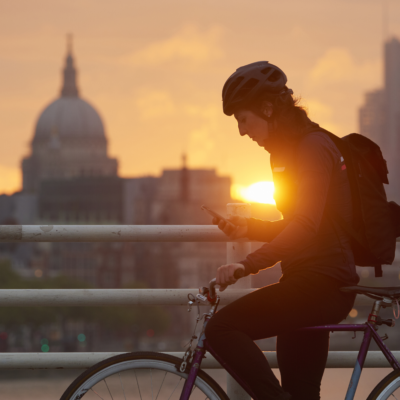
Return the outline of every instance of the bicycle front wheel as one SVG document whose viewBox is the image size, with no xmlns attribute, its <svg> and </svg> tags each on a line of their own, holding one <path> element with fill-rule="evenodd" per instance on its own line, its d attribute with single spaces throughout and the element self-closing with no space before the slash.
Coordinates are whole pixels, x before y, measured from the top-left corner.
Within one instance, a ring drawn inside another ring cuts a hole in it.
<svg viewBox="0 0 400 400">
<path fill-rule="evenodd" d="M 369 396 L 367 400 L 384 400 L 389 399 L 391 400 L 400 399 L 400 371 L 394 371 L 386 376 L 374 389 Z"/>
<path fill-rule="evenodd" d="M 117 400 L 146 400 L 179 400 L 180 395 L 188 374 L 179 372 L 176 367 L 181 362 L 179 358 L 164 354 L 152 352 L 135 352 L 109 358 L 93 366 L 76 378 L 63 394 L 60 400 L 77 400 L 81 399 L 90 400 L 108 399 Z M 229 400 L 226 394 L 218 384 L 204 371 L 200 370 L 190 397 L 191 400 Z"/>
</svg>

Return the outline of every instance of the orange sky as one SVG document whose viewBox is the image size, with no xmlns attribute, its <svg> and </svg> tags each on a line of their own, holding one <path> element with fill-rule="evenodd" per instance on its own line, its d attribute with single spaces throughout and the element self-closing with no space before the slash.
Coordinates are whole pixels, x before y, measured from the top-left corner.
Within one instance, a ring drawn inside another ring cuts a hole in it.
<svg viewBox="0 0 400 400">
<path fill-rule="evenodd" d="M 19 166 L 22 157 L 28 153 L 36 119 L 43 108 L 58 96 L 65 53 L 65 36 L 68 31 L 74 33 L 74 53 L 79 73 L 78 82 L 82 96 L 100 112 L 106 127 L 110 154 L 120 160 L 120 176 L 159 175 L 162 169 L 180 166 L 182 152 L 188 152 L 189 167 L 215 167 L 220 174 L 231 175 L 235 183 L 246 185 L 258 181 L 271 179 L 268 154 L 249 140 L 238 135 L 234 119 L 224 116 L 221 109 L 221 88 L 227 77 L 239 66 L 253 61 L 268 60 L 280 66 L 289 76 L 288 86 L 303 97 L 312 119 L 341 135 L 358 129 L 357 112 L 365 91 L 380 87 L 382 80 L 381 50 L 382 35 L 380 2 L 369 0 L 283 0 L 279 2 L 260 0 L 202 0 L 147 1 L 115 0 L 20 0 L 10 1 L 0 0 L 0 193 L 15 190 L 20 186 Z M 400 5 L 390 0 L 390 33 L 399 35 Z"/>
</svg>

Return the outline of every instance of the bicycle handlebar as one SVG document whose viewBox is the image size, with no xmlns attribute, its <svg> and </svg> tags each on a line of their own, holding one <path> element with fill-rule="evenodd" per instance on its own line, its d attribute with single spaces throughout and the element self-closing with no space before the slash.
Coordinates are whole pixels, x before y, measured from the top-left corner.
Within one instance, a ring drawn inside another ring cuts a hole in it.
<svg viewBox="0 0 400 400">
<path fill-rule="evenodd" d="M 209 284 L 209 296 L 211 300 L 215 299 L 216 295 L 216 289 L 215 291 L 216 282 L 216 278 L 215 278 L 211 280 Z M 245 271 L 242 269 L 236 269 L 234 273 L 234 278 L 237 279 L 244 277 Z"/>
</svg>

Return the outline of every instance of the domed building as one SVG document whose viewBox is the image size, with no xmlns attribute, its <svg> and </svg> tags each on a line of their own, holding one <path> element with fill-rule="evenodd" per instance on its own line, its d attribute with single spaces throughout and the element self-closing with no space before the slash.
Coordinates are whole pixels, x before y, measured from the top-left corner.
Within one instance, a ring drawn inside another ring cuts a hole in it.
<svg viewBox="0 0 400 400">
<path fill-rule="evenodd" d="M 41 181 L 49 179 L 65 179 L 79 177 L 113 177 L 117 176 L 118 163 L 116 159 L 109 158 L 107 154 L 107 141 L 103 123 L 100 116 L 93 106 L 80 97 L 76 79 L 77 75 L 72 54 L 71 42 L 69 40 L 65 67 L 63 71 L 63 82 L 60 97 L 48 105 L 40 115 L 37 121 L 34 135 L 31 145 L 32 151 L 31 155 L 22 161 L 23 181 L 23 193 L 37 193 Z"/>
</svg>

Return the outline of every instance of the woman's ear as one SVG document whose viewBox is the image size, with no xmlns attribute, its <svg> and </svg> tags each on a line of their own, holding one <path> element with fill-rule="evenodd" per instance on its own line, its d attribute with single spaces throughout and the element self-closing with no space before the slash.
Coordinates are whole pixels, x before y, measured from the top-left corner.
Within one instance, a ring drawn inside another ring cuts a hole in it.
<svg viewBox="0 0 400 400">
<path fill-rule="evenodd" d="M 263 114 L 268 118 L 270 118 L 273 114 L 273 106 L 271 102 L 264 100 L 261 105 L 261 110 L 262 114 Z"/>
</svg>

